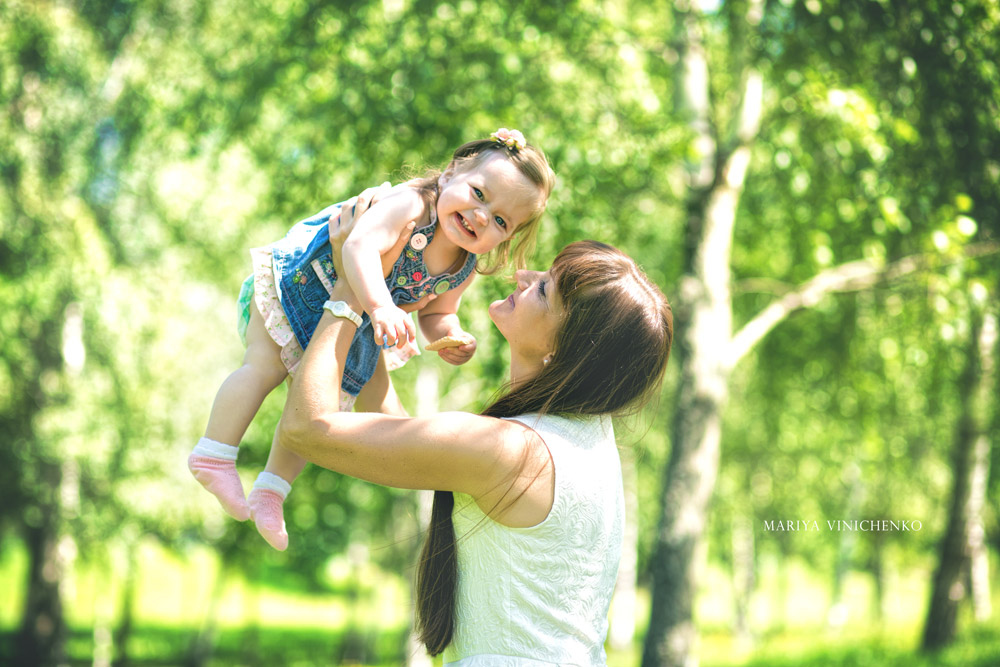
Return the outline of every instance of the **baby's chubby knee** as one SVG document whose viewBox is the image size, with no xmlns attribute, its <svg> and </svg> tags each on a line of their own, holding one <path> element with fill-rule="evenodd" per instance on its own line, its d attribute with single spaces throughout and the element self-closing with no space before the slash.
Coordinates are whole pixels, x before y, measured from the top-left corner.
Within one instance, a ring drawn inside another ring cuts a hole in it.
<svg viewBox="0 0 1000 667">
<path fill-rule="evenodd" d="M 244 379 L 269 389 L 273 389 L 283 382 L 288 375 L 288 371 L 280 357 L 280 350 L 267 349 L 262 346 L 249 345 L 245 354 L 241 370 Z"/>
</svg>

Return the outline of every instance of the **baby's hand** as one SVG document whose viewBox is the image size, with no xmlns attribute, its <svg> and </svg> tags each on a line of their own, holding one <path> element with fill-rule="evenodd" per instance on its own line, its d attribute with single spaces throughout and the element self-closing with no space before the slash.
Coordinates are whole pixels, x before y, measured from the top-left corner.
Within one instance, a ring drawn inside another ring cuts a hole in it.
<svg viewBox="0 0 1000 667">
<path fill-rule="evenodd" d="M 415 336 L 415 329 L 412 321 L 403 310 L 394 305 L 376 307 L 370 314 L 376 342 L 381 345 L 386 341 L 390 346 L 395 345 L 402 348 L 406 342 L 414 340 Z"/>
<path fill-rule="evenodd" d="M 477 348 L 477 343 L 475 338 L 470 334 L 461 330 L 448 332 L 448 337 L 461 338 L 467 339 L 471 342 L 455 347 L 447 347 L 437 351 L 441 359 L 454 365 L 461 365 L 469 361 L 473 356 Z"/>
</svg>

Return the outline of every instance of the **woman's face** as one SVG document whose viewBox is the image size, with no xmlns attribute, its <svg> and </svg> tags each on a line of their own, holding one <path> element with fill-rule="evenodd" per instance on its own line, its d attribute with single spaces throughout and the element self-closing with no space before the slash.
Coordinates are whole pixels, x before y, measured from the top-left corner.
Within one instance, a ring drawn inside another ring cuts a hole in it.
<svg viewBox="0 0 1000 667">
<path fill-rule="evenodd" d="M 512 357 L 539 364 L 553 349 L 556 333 L 563 314 L 563 307 L 556 288 L 556 283 L 551 271 L 542 272 L 521 270 L 515 273 L 518 288 L 506 299 L 493 302 L 489 308 L 490 317 L 510 345 Z"/>
</svg>

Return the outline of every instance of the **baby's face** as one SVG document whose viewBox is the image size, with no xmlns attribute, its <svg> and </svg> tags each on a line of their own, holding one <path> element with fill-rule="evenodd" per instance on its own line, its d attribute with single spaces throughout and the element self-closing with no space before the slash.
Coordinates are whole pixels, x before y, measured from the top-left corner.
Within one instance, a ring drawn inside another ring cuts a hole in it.
<svg viewBox="0 0 1000 667">
<path fill-rule="evenodd" d="M 450 241 L 474 254 L 485 254 L 510 237 L 518 227 L 534 215 L 540 206 L 541 191 L 514 164 L 500 153 L 493 153 L 480 163 L 462 170 L 448 169 L 439 179 L 440 193 L 437 203 L 439 226 Z"/>
</svg>

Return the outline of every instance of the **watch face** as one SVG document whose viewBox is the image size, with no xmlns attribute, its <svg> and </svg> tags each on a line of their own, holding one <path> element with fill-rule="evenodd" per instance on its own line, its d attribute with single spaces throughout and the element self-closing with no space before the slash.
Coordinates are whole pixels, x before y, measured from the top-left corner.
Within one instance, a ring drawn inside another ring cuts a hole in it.
<svg viewBox="0 0 1000 667">
<path fill-rule="evenodd" d="M 326 305 L 327 308 L 334 316 L 348 319 L 360 327 L 361 323 L 360 317 L 355 313 L 346 302 L 339 301 L 337 302 L 328 302 Z"/>
</svg>

